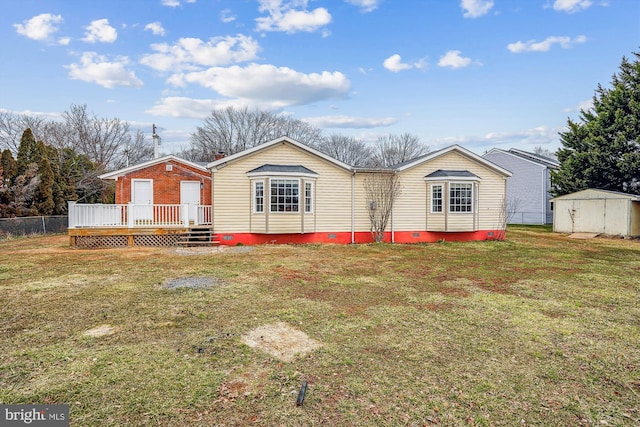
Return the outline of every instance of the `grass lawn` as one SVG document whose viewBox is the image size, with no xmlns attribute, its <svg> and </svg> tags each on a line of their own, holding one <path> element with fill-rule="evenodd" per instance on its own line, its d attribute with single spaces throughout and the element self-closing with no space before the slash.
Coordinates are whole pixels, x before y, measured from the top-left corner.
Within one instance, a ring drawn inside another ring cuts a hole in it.
<svg viewBox="0 0 640 427">
<path fill-rule="evenodd" d="M 346 425 L 603 426 L 640 425 L 640 242 L 617 239 L 571 240 L 542 228 L 511 227 L 506 242 L 443 243 L 420 245 L 356 245 L 258 246 L 250 250 L 186 255 L 173 249 L 150 248 L 83 250 L 69 248 L 67 236 L 13 238 L 0 243 L 0 403 L 68 403 L 72 426 L 137 425 L 287 425 Z M 288 362 L 244 343 L 243 336 L 258 327 L 280 322 L 305 333 L 321 346 Z M 215 280 L 207 289 L 166 289 L 166 281 L 184 278 Z M 303 407 L 294 405 L 303 380 L 309 382 Z M 106 335 L 90 336 L 85 332 L 105 327 Z"/>
</svg>

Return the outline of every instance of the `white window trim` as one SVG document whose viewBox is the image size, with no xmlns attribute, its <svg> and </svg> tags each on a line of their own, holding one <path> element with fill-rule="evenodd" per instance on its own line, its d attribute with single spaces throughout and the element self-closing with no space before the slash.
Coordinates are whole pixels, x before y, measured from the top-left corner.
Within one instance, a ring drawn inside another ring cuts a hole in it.
<svg viewBox="0 0 640 427">
<path fill-rule="evenodd" d="M 266 184 L 264 180 L 255 180 L 253 181 L 252 190 L 253 210 L 251 211 L 255 214 L 264 214 L 265 212 L 265 199 L 266 201 L 265 190 Z M 262 185 L 263 192 L 262 197 L 262 206 L 263 210 L 258 212 L 257 207 L 257 184 L 261 183 Z"/>
<path fill-rule="evenodd" d="M 435 214 L 445 214 L 445 187 L 444 183 L 432 183 L 430 187 L 430 213 Z M 440 211 L 435 211 L 434 209 L 433 196 L 433 192 L 436 187 L 440 187 L 441 199 Z"/>
<path fill-rule="evenodd" d="M 315 192 L 315 188 L 314 182 L 306 181 L 303 183 L 305 184 L 304 195 L 304 209 L 303 213 L 306 214 L 313 214 L 314 212 L 314 208 L 315 202 L 314 198 Z M 310 200 L 310 208 L 311 208 L 308 212 L 306 209 L 306 185 L 310 185 L 311 189 Z"/>
<path fill-rule="evenodd" d="M 449 182 L 447 195 L 448 199 L 447 208 L 447 213 L 457 215 L 473 215 L 475 211 L 474 212 L 475 204 L 475 186 L 473 182 L 467 181 L 452 181 Z M 454 206 L 451 202 L 451 186 L 455 184 L 462 185 L 471 185 L 471 205 L 469 211 L 453 211 L 450 209 Z"/>
</svg>

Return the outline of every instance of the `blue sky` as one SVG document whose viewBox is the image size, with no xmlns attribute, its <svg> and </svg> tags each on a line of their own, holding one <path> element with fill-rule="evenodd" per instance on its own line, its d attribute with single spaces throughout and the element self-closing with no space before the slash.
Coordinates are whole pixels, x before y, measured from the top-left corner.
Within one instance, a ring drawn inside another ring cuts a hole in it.
<svg viewBox="0 0 640 427">
<path fill-rule="evenodd" d="M 100 117 L 118 117 L 149 134 L 155 122 L 163 139 L 162 152 L 169 153 L 188 146 L 189 136 L 213 108 L 247 105 L 286 114 L 321 127 L 327 133 L 340 133 L 373 142 L 380 135 L 409 132 L 416 135 L 433 150 L 457 143 L 479 154 L 494 147 L 533 150 L 537 145 L 555 151 L 568 117 L 577 118 L 579 109 L 588 107 L 598 83 L 607 87 L 622 58 L 640 49 L 640 0 L 239 0 L 0 0 L 0 110 L 55 117 L 72 104 L 83 104 Z"/>
</svg>

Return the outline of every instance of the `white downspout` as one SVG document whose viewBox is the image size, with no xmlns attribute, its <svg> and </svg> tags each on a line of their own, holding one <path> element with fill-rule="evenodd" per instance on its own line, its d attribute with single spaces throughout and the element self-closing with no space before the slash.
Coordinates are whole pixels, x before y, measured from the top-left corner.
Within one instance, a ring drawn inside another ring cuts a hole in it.
<svg viewBox="0 0 640 427">
<path fill-rule="evenodd" d="M 355 172 L 356 171 L 352 172 L 352 189 L 351 206 L 352 210 L 351 215 L 351 243 L 354 244 L 355 242 Z"/>
</svg>

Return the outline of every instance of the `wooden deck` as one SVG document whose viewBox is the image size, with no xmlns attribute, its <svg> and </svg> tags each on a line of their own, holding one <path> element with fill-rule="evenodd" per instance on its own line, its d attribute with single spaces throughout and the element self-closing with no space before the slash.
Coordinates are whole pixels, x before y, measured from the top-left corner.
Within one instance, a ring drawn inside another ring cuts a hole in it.
<svg viewBox="0 0 640 427">
<path fill-rule="evenodd" d="M 106 227 L 104 228 L 92 227 L 90 228 L 70 228 L 68 232 L 71 247 L 86 248 L 122 247 L 139 246 L 158 246 L 162 247 L 173 246 L 177 246 L 184 235 L 189 233 L 191 227 L 141 227 L 137 228 L 119 227 Z"/>
</svg>

